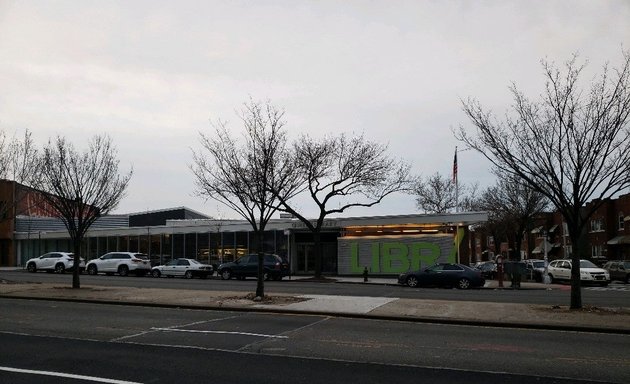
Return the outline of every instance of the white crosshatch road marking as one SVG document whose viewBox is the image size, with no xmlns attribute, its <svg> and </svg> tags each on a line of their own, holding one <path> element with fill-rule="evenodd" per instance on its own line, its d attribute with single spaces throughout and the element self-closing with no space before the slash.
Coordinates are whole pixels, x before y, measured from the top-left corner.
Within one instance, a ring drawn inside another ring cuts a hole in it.
<svg viewBox="0 0 630 384">
<path fill-rule="evenodd" d="M 141 383 L 129 381 L 112 379 L 90 376 L 71 374 L 59 372 L 24 369 L 0 366 L 0 371 L 3 371 L 16 373 L 29 374 L 58 377 L 90 381 L 102 383 L 117 384 L 141 384 Z"/>
<path fill-rule="evenodd" d="M 253 333 L 246 332 L 224 331 L 200 330 L 191 330 L 168 328 L 151 328 L 152 331 L 175 332 L 195 333 L 210 334 L 222 334 L 239 335 L 261 337 L 268 338 L 272 338 L 287 339 L 287 336 L 276 335 Z"/>
</svg>

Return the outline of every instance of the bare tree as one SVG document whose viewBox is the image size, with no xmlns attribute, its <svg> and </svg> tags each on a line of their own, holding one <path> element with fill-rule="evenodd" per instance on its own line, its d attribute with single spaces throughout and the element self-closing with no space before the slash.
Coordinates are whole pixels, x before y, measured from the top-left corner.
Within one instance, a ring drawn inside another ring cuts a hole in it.
<svg viewBox="0 0 630 384">
<path fill-rule="evenodd" d="M 269 186 L 281 203 L 279 209 L 295 216 L 313 233 L 315 252 L 315 278 L 321 278 L 323 256 L 321 242 L 321 232 L 326 216 L 344 212 L 353 207 L 370 207 L 379 203 L 386 197 L 396 192 L 409 192 L 412 182 L 409 177 L 409 165 L 402 161 L 387 156 L 387 146 L 366 140 L 362 135 L 350 138 L 343 134 L 336 137 L 328 137 L 318 141 L 307 135 L 296 141 L 293 150 L 293 164 L 299 175 L 305 178 L 306 188 L 318 212 L 317 218 L 312 221 L 287 199 L 280 195 L 275 187 Z"/>
<path fill-rule="evenodd" d="M 7 139 L 5 133 L 0 131 L 0 179 L 9 179 L 21 184 L 29 183 L 32 179 L 38 168 L 38 151 L 33 142 L 32 134 L 29 130 L 25 130 L 23 138 L 14 135 L 11 139 Z M 26 194 L 15 191 L 13 195 L 13 201 L 0 201 L 0 221 L 21 214 L 20 210 L 21 202 L 25 198 Z"/>
<path fill-rule="evenodd" d="M 495 171 L 498 181 L 496 185 L 488 188 L 483 192 L 480 201 L 480 208 L 489 213 L 488 227 L 494 227 L 492 233 L 506 239 L 513 251 L 513 255 L 507 255 L 519 261 L 522 245 L 522 240 L 526 232 L 531 228 L 533 220 L 539 213 L 547 209 L 549 205 L 548 199 L 542 194 L 523 182 L 512 174 L 505 174 Z"/>
<path fill-rule="evenodd" d="M 426 213 L 439 214 L 451 212 L 456 209 L 467 211 L 477 210 L 475 208 L 477 197 L 478 184 L 466 185 L 460 185 L 457 192 L 455 183 L 451 178 L 443 176 L 438 172 L 426 178 L 420 177 L 415 181 L 411 193 L 416 196 L 416 207 Z"/>
<path fill-rule="evenodd" d="M 80 288 L 79 268 L 81 256 L 81 243 L 87 231 L 100 216 L 107 214 L 118 205 L 124 194 L 132 175 L 132 169 L 128 174 L 120 175 L 118 171 L 119 162 L 116 157 L 116 150 L 108 136 L 95 136 L 89 142 L 88 149 L 82 153 L 77 152 L 72 144 L 60 136 L 53 142 L 49 141 L 42 154 L 40 171 L 32 184 L 42 192 L 43 198 L 53 215 L 61 219 L 68 231 L 72 242 L 74 251 L 73 288 Z"/>
<path fill-rule="evenodd" d="M 585 65 L 578 65 L 576 55 L 566 63 L 565 71 L 561 71 L 552 63 L 542 61 L 546 82 L 545 91 L 538 100 L 530 100 L 512 84 L 511 90 L 514 98 L 512 109 L 513 116 L 508 116 L 502 121 L 497 120 L 474 99 L 463 101 L 463 109 L 477 130 L 471 135 L 461 126 L 456 135 L 459 139 L 478 151 L 491 161 L 500 171 L 518 176 L 525 183 L 545 196 L 562 215 L 567 225 L 572 247 L 571 309 L 582 308 L 580 281 L 580 255 L 579 239 L 591 216 L 604 199 L 614 195 L 630 186 L 630 137 L 628 133 L 628 123 L 630 111 L 630 52 L 623 52 L 623 64 L 613 72 L 605 65 L 601 77 L 594 79 L 585 93 L 580 86 L 580 78 Z M 596 202 L 586 207 L 586 203 L 592 200 Z"/>
<path fill-rule="evenodd" d="M 249 222 L 258 241 L 258 281 L 255 296 L 264 297 L 263 263 L 264 259 L 264 232 L 267 224 L 277 209 L 277 197 L 288 200 L 299 191 L 301 183 L 295 175 L 292 165 L 288 161 L 286 146 L 287 142 L 283 119 L 284 113 L 276 108 L 268 102 L 264 105 L 251 100 L 243 109 L 240 116 L 245 128 L 244 143 L 240 143 L 228 130 L 222 121 L 215 124 L 214 137 L 200 133 L 201 150 L 193 153 L 193 164 L 191 168 L 196 178 L 197 192 L 200 196 L 213 199 L 231 208 Z M 272 187 L 278 193 L 278 197 L 270 192 L 267 186 Z"/>
</svg>

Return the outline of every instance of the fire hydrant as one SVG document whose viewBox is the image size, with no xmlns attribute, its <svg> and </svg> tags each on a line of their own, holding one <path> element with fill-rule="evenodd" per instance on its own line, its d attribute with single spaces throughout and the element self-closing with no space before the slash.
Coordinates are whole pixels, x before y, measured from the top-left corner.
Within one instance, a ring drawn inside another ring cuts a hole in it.
<svg viewBox="0 0 630 384">
<path fill-rule="evenodd" d="M 364 267 L 363 274 L 364 282 L 367 282 L 368 280 L 368 271 L 367 267 Z"/>
</svg>

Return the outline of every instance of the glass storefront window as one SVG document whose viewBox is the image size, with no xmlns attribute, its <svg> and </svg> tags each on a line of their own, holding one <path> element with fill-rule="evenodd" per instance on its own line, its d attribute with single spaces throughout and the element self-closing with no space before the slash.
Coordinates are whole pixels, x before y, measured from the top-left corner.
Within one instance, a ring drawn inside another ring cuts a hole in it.
<svg viewBox="0 0 630 384">
<path fill-rule="evenodd" d="M 107 252 L 111 252 L 119 250 L 118 249 L 118 237 L 108 237 L 108 243 Z"/>
<path fill-rule="evenodd" d="M 275 239 L 276 231 L 265 231 L 264 234 L 264 249 L 263 247 L 264 252 L 269 253 L 276 253 L 275 244 Z"/>
<path fill-rule="evenodd" d="M 201 262 L 210 264 L 210 260 L 209 237 L 209 233 L 197 233 L 197 253 L 196 258 Z"/>
<path fill-rule="evenodd" d="M 217 266 L 223 262 L 221 251 L 222 248 L 221 235 L 220 233 L 209 233 L 210 241 L 210 259 L 209 264 Z"/>
<path fill-rule="evenodd" d="M 222 257 L 223 262 L 230 262 L 236 260 L 235 253 L 235 232 L 223 232 L 222 235 L 222 245 L 220 254 Z"/>
<path fill-rule="evenodd" d="M 195 233 L 189 233 L 185 235 L 185 248 L 184 257 L 196 259 L 197 253 L 196 248 L 197 250 L 197 234 Z"/>
<path fill-rule="evenodd" d="M 108 252 L 108 238 L 106 237 L 99 237 L 98 240 L 98 252 L 96 256 L 94 257 L 99 257 L 104 254 Z"/>
<path fill-rule="evenodd" d="M 235 249 L 237 258 L 245 255 L 249 253 L 249 243 L 248 238 L 249 232 L 237 232 L 235 233 L 236 241 L 236 245 Z"/>
<path fill-rule="evenodd" d="M 135 236 L 129 236 L 128 251 L 131 252 L 139 252 L 139 237 L 134 235 Z"/>
<path fill-rule="evenodd" d="M 117 251 L 125 252 L 128 251 L 129 237 L 130 236 L 120 236 L 118 240 L 118 247 Z"/>
<path fill-rule="evenodd" d="M 161 263 L 164 264 L 172 260 L 172 236 L 168 234 L 164 234 L 163 236 L 162 234 L 162 242 L 160 258 L 161 259 Z"/>
<path fill-rule="evenodd" d="M 96 237 L 91 237 L 93 238 L 89 238 L 89 253 L 82 256 L 87 260 L 92 259 L 97 257 L 98 251 L 98 238 Z"/>
<path fill-rule="evenodd" d="M 137 252 L 143 253 L 148 255 L 150 254 L 149 245 L 149 235 L 140 235 L 139 238 L 139 251 Z"/>
<path fill-rule="evenodd" d="M 182 234 L 175 234 L 172 236 L 173 240 L 173 252 L 172 256 L 175 260 L 175 258 L 180 258 L 184 257 L 184 235 Z"/>
<path fill-rule="evenodd" d="M 164 263 L 162 254 L 161 249 L 161 235 L 151 235 L 150 240 L 150 246 L 149 255 L 153 266 L 154 265 L 160 265 Z"/>
<path fill-rule="evenodd" d="M 275 253 L 282 257 L 283 259 L 288 260 L 290 259 L 288 253 L 288 246 L 287 248 L 288 240 L 288 236 L 284 234 L 284 231 L 275 231 L 276 234 L 275 239 Z"/>
</svg>

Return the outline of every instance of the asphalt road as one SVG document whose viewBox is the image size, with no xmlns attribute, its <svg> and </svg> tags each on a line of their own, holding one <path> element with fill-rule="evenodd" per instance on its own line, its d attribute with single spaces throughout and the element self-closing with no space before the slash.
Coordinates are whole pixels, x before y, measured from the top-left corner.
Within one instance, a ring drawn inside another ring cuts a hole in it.
<svg viewBox="0 0 630 384">
<path fill-rule="evenodd" d="M 191 383 L 204 381 L 227 383 L 320 383 L 349 382 L 370 383 L 418 381 L 434 383 L 566 383 L 599 382 L 630 383 L 630 336 L 567 332 L 456 326 L 305 315 L 288 315 L 242 312 L 189 310 L 95 304 L 0 299 L 0 383 L 52 383 L 103 382 L 107 379 L 120 383 Z"/>
<path fill-rule="evenodd" d="M 391 285 L 357 284 L 323 283 L 284 279 L 279 282 L 265 281 L 265 292 L 379 297 L 416 298 L 439 300 L 453 300 L 558 305 L 568 305 L 570 301 L 570 288 L 567 284 L 566 289 L 549 290 L 510 290 L 479 289 L 467 290 L 427 288 L 412 289 L 396 285 L 393 278 Z M 138 277 L 132 276 L 127 277 L 99 275 L 93 276 L 83 274 L 80 283 L 89 285 L 122 286 L 177 289 L 204 290 L 223 290 L 249 292 L 255 291 L 256 282 L 253 278 L 245 281 L 232 280 L 226 281 L 215 277 L 206 280 L 196 279 Z M 628 307 L 630 303 L 630 285 L 615 282 L 608 287 L 583 287 L 582 291 L 583 305 L 606 307 Z M 12 281 L 71 284 L 72 274 L 37 273 L 33 274 L 22 271 L 0 271 L 0 278 Z"/>
</svg>

